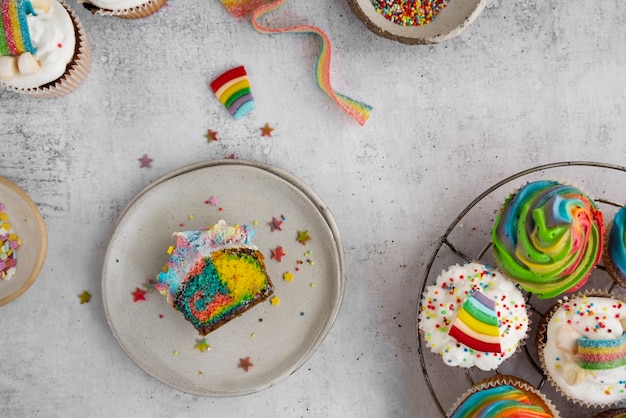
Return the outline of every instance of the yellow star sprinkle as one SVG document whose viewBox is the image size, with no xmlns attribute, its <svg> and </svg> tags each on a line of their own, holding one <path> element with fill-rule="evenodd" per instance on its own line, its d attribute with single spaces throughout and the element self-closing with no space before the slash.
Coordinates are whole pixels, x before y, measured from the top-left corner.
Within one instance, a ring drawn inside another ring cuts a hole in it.
<svg viewBox="0 0 626 418">
<path fill-rule="evenodd" d="M 85 290 L 80 294 L 79 293 L 78 297 L 80 300 L 80 304 L 88 303 L 90 301 L 91 295 L 90 293 Z"/>
<path fill-rule="evenodd" d="M 199 351 L 204 353 L 206 351 L 211 349 L 210 345 L 206 342 L 206 338 L 201 339 L 203 340 L 196 340 L 196 345 L 195 343 L 194 349 L 198 349 Z"/>
<path fill-rule="evenodd" d="M 290 282 L 292 281 L 294 276 L 293 273 L 289 272 L 287 272 L 283 274 L 283 279 L 288 282 Z"/>
<path fill-rule="evenodd" d="M 271 304 L 275 306 L 277 306 L 280 302 L 280 298 L 276 296 L 273 296 L 270 300 Z"/>
</svg>

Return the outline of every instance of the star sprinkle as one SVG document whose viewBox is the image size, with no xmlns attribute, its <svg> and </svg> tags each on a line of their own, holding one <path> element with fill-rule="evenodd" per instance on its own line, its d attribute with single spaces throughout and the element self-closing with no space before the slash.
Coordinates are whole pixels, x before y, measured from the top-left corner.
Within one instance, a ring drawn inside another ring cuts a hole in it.
<svg viewBox="0 0 626 418">
<path fill-rule="evenodd" d="M 270 299 L 270 303 L 274 306 L 276 306 L 280 304 L 280 298 L 278 296 L 274 296 Z"/>
<path fill-rule="evenodd" d="M 156 282 L 157 284 L 157 280 L 155 279 L 146 279 L 145 283 L 143 285 L 144 289 L 145 288 L 147 293 L 151 293 L 156 289 L 155 286 Z"/>
<path fill-rule="evenodd" d="M 213 206 L 215 206 L 219 205 L 219 198 L 215 196 L 211 196 L 211 197 L 208 201 L 209 204 Z"/>
<path fill-rule="evenodd" d="M 137 287 L 135 291 L 131 293 L 133 297 L 133 301 L 135 302 L 142 301 L 146 301 L 145 296 L 147 292 Z"/>
<path fill-rule="evenodd" d="M 209 144 L 210 143 L 214 141 L 218 141 L 217 135 L 217 131 L 214 131 L 210 129 L 209 128 L 207 134 L 204 135 L 205 139 L 206 137 Z"/>
<path fill-rule="evenodd" d="M 293 280 L 294 276 L 294 274 L 288 271 L 283 274 L 283 279 L 288 282 L 291 282 Z"/>
<path fill-rule="evenodd" d="M 206 342 L 206 338 L 204 338 L 200 340 L 196 340 L 196 345 L 195 343 L 194 349 L 198 349 L 199 351 L 203 353 L 211 348 L 209 344 Z"/>
<path fill-rule="evenodd" d="M 153 160 L 146 154 L 145 154 L 141 157 L 143 158 L 138 159 L 140 162 L 140 168 L 151 168 L 151 163 Z"/>
<path fill-rule="evenodd" d="M 311 240 L 312 239 L 309 235 L 309 231 L 307 230 L 305 231 L 298 231 L 298 236 L 297 241 L 301 243 L 302 245 L 306 245 L 306 242 Z"/>
<path fill-rule="evenodd" d="M 261 132 L 261 137 L 266 137 L 264 136 L 272 137 L 272 132 L 274 129 L 275 128 L 271 128 L 269 124 L 267 123 L 262 127 L 260 128 Z"/>
<path fill-rule="evenodd" d="M 254 366 L 253 362 L 252 364 L 249 356 L 245 358 L 240 358 L 238 368 L 240 368 L 244 369 L 245 372 L 248 372 L 249 368 Z"/>
<path fill-rule="evenodd" d="M 273 217 L 272 221 L 268 223 L 270 225 L 271 231 L 272 232 L 274 232 L 276 230 L 282 231 L 281 226 L 283 222 L 284 221 L 279 220 L 274 217 Z"/>
<path fill-rule="evenodd" d="M 85 290 L 80 294 L 79 293 L 78 297 L 80 300 L 80 304 L 84 304 L 89 302 L 91 298 L 91 294 Z"/>
<path fill-rule="evenodd" d="M 282 257 L 286 255 L 284 251 L 282 246 L 278 246 L 275 250 L 271 250 L 271 258 L 273 258 L 280 262 L 282 261 Z"/>
</svg>

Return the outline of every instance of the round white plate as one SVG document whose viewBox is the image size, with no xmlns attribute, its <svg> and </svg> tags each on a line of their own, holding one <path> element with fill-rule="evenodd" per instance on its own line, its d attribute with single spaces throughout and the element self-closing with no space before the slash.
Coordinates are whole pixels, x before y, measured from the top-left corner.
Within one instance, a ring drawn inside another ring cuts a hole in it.
<svg viewBox="0 0 626 418">
<path fill-rule="evenodd" d="M 104 262 L 102 282 L 104 305 L 110 327 L 122 347 L 140 368 L 163 383 L 185 392 L 210 396 L 232 396 L 252 393 L 272 386 L 298 369 L 314 352 L 331 328 L 341 304 L 345 283 L 343 250 L 338 229 L 328 209 L 315 193 L 293 175 L 267 165 L 239 160 L 219 160 L 192 165 L 161 178 L 138 194 L 122 213 L 111 239 Z M 266 300 L 206 336 L 210 349 L 203 352 L 194 346 L 202 339 L 192 325 L 156 291 L 145 294 L 145 301 L 135 301 L 131 293 L 156 277 L 168 260 L 167 248 L 175 243 L 172 232 L 205 228 L 223 219 L 230 225 L 245 224 L 253 228 L 255 234 L 252 242 L 264 254 L 267 268 L 281 303 L 274 305 Z M 304 244 L 297 241 L 299 231 L 307 231 L 312 239 Z M 280 262 L 271 253 L 280 245 L 286 254 Z M 253 365 L 246 371 L 239 367 L 240 359 L 249 358 Z M 282 221 L 281 230 L 272 230 L 269 224 L 275 218 Z M 284 273 L 293 273 L 293 281 L 283 280 Z M 218 205 L 210 205 L 211 196 L 219 199 Z"/>
<path fill-rule="evenodd" d="M 40 272 L 46 257 L 47 249 L 47 233 L 45 225 L 38 208 L 26 193 L 17 185 L 4 177 L 0 177 L 0 203 L 4 204 L 9 223 L 14 231 L 22 240 L 22 245 L 16 249 L 17 266 L 16 264 L 16 272 L 10 280 L 0 280 L 0 305 L 7 304 L 22 294 L 34 283 Z"/>
<path fill-rule="evenodd" d="M 486 0 L 450 0 L 445 8 L 428 24 L 416 26 L 402 26 L 390 21 L 377 11 L 370 0 L 348 0 L 349 5 L 357 17 L 373 32 L 380 36 L 408 44 L 436 44 L 456 37 L 478 17 L 486 5 Z"/>
</svg>

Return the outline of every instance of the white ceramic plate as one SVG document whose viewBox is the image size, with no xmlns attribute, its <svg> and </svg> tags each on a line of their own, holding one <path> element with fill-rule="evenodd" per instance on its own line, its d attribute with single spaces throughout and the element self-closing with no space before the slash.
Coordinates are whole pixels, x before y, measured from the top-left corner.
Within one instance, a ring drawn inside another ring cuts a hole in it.
<svg viewBox="0 0 626 418">
<path fill-rule="evenodd" d="M 133 361 L 146 372 L 163 383 L 185 392 L 210 396 L 232 396 L 252 393 L 272 386 L 298 369 L 313 353 L 331 328 L 341 304 L 345 283 L 343 250 L 337 226 L 325 205 L 306 185 L 292 175 L 268 165 L 237 160 L 219 160 L 192 165 L 161 178 L 138 194 L 121 215 L 110 242 L 104 262 L 102 283 L 105 312 L 114 335 Z M 167 248 L 175 243 L 171 236 L 174 231 L 200 229 L 211 225 L 223 218 L 229 225 L 244 224 L 251 226 L 256 232 L 252 241 L 265 256 L 267 269 L 280 302 L 277 306 L 265 301 L 206 336 L 210 349 L 202 352 L 194 346 L 201 339 L 192 325 L 157 292 L 147 293 L 145 301 L 135 302 L 131 293 L 138 287 L 142 290 L 147 279 L 154 279 L 168 260 Z M 247 372 L 238 367 L 240 359 L 249 357 L 254 365 Z M 307 230 L 312 239 L 304 245 L 297 241 L 298 232 Z M 279 263 L 270 252 L 281 245 L 286 254 Z M 268 223 L 284 216 L 281 230 L 272 231 Z M 219 199 L 217 207 L 207 203 L 213 195 Z M 290 283 L 282 278 L 287 271 L 294 275 Z"/>
<path fill-rule="evenodd" d="M 450 0 L 445 8 L 428 24 L 417 26 L 402 26 L 390 21 L 377 11 L 370 0 L 347 0 L 350 6 L 357 17 L 373 32 L 380 36 L 408 44 L 434 44 L 448 40 L 457 36 L 477 18 L 483 10 L 486 4 L 486 0 Z"/>
<path fill-rule="evenodd" d="M 46 228 L 38 208 L 26 193 L 17 185 L 4 177 L 0 177 L 0 203 L 4 204 L 9 223 L 14 231 L 22 240 L 22 244 L 16 251 L 17 259 L 16 274 L 9 280 L 0 280 L 0 305 L 7 304 L 25 292 L 36 280 L 44 263 L 47 251 L 47 233 Z"/>
</svg>

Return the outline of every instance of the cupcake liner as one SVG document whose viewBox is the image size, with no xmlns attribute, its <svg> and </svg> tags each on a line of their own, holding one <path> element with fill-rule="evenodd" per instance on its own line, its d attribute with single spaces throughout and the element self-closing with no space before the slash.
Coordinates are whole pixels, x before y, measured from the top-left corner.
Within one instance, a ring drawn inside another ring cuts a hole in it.
<svg viewBox="0 0 626 418">
<path fill-rule="evenodd" d="M 536 335 L 536 348 L 540 366 L 545 376 L 555 390 L 561 395 L 571 402 L 587 408 L 594 407 L 609 407 L 620 403 L 625 399 L 619 399 L 608 402 L 588 402 L 574 397 L 565 392 L 558 383 L 547 370 L 544 351 L 546 347 L 548 325 L 551 318 L 561 307 L 565 303 L 578 298 L 587 297 L 601 297 L 622 300 L 613 293 L 598 289 L 590 289 L 573 295 L 565 296 L 561 299 L 546 312 L 539 323 Z"/>
<path fill-rule="evenodd" d="M 470 396 L 480 391 L 504 385 L 510 385 L 524 392 L 529 398 L 532 404 L 542 407 L 545 411 L 553 415 L 554 418 L 560 418 L 561 416 L 555 405 L 541 392 L 528 382 L 515 376 L 507 375 L 496 375 L 492 377 L 484 379 L 469 389 L 462 395 L 457 400 L 449 411 L 447 415 L 451 416 L 462 403 Z"/>
<path fill-rule="evenodd" d="M 607 226 L 605 231 L 604 240 L 604 249 L 602 257 L 603 263 L 607 273 L 616 284 L 623 288 L 626 288 L 626 282 L 625 278 L 621 277 L 619 273 L 614 269 L 613 263 L 608 250 L 609 244 L 610 233 L 613 226 L 613 220 Z"/>
<path fill-rule="evenodd" d="M 74 25 L 75 30 L 76 44 L 73 60 L 68 63 L 65 73 L 58 79 L 41 86 L 30 88 L 20 88 L 11 86 L 4 84 L 5 88 L 14 92 L 40 98 L 54 98 L 62 96 L 71 92 L 77 88 L 85 79 L 89 71 L 91 63 L 91 48 L 86 34 L 83 27 L 76 14 L 64 0 L 57 0 L 67 11 Z"/>
<path fill-rule="evenodd" d="M 594 418 L 615 418 L 626 415 L 626 408 L 623 408 L 619 409 L 612 409 L 604 411 L 594 416 Z"/>
<path fill-rule="evenodd" d="M 82 5 L 94 14 L 104 16 L 113 16 L 126 19 L 135 19 L 147 17 L 157 12 L 168 0 L 149 0 L 142 4 L 134 7 L 125 9 L 115 10 L 103 9 L 86 2 Z"/>
</svg>

